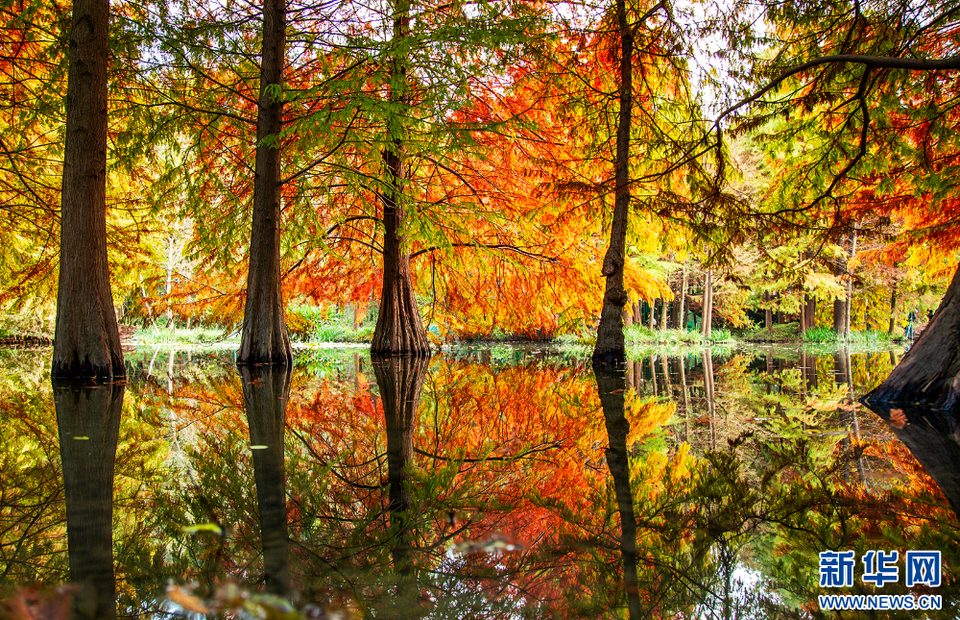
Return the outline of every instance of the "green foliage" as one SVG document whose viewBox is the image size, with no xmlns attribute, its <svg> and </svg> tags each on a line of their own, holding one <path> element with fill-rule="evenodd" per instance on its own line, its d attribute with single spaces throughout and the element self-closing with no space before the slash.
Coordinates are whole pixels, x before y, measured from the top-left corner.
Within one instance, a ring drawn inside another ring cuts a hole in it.
<svg viewBox="0 0 960 620">
<path fill-rule="evenodd" d="M 149 327 L 137 329 L 134 335 L 134 339 L 137 343 L 150 344 L 198 344 L 202 345 L 215 344 L 239 344 L 239 334 L 235 332 L 225 332 L 221 329 L 202 326 L 197 326 L 189 328 L 183 327 L 162 327 L 157 324 Z"/>
<path fill-rule="evenodd" d="M 287 327 L 290 338 L 293 342 L 351 343 L 370 342 L 376 322 L 375 314 L 370 312 L 356 330 L 353 326 L 353 319 L 339 307 L 327 307 L 304 304 L 300 304 L 287 307 Z"/>
<path fill-rule="evenodd" d="M 833 343 L 842 340 L 832 328 L 822 327 L 815 327 L 817 328 L 808 329 L 803 336 L 803 342 L 828 343 Z"/>
</svg>

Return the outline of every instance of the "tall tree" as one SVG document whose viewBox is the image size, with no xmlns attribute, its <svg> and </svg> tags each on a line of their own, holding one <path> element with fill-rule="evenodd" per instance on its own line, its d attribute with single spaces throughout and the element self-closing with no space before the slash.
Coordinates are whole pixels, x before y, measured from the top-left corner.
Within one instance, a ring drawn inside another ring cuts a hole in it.
<svg viewBox="0 0 960 620">
<path fill-rule="evenodd" d="M 292 366 L 292 354 L 285 321 L 280 269 L 281 243 L 281 163 L 280 134 L 283 117 L 283 73 L 286 39 L 286 0 L 264 0 L 260 86 L 258 103 L 253 212 L 243 329 L 237 364 L 265 364 Z"/>
<path fill-rule="evenodd" d="M 111 288 L 107 254 L 106 215 L 107 79 L 109 0 L 79 0 L 74 3 L 70 34 L 67 95 L 66 100 L 66 130 L 61 203 L 61 240 L 56 329 L 51 373 L 54 378 L 92 377 L 108 378 L 125 376 L 125 370 Z"/>
<path fill-rule="evenodd" d="M 605 289 L 599 327 L 593 357 L 595 363 L 621 363 L 625 358 L 622 311 L 628 300 L 624 284 L 624 268 L 626 261 L 626 244 L 630 197 L 630 185 L 629 158 L 631 131 L 631 117 L 633 102 L 633 88 L 632 84 L 634 33 L 628 22 L 625 0 L 616 0 L 616 25 L 620 42 L 619 73 L 619 114 L 616 137 L 615 182 L 614 207 L 610 241 L 602 266 L 602 274 L 605 278 Z"/>
<path fill-rule="evenodd" d="M 383 212 L 383 274 L 379 313 L 370 351 L 376 354 L 430 355 L 430 347 L 415 298 L 410 270 L 410 254 L 403 228 L 408 200 L 404 194 L 408 171 L 405 164 L 406 118 L 411 103 L 408 94 L 406 48 L 410 32 L 410 0 L 395 0 L 393 4 L 393 48 L 389 63 L 389 102 L 395 107 L 388 113 L 386 127 L 387 141 L 382 152 L 385 180 L 380 196 Z"/>
</svg>

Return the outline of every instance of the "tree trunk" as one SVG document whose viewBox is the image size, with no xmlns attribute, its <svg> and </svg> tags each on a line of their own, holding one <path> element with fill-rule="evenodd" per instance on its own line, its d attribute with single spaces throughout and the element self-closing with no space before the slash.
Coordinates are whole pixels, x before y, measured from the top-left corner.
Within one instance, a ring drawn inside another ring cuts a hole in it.
<svg viewBox="0 0 960 620">
<path fill-rule="evenodd" d="M 284 443 L 286 409 L 290 391 L 291 368 L 277 365 L 262 366 L 244 366 L 240 368 L 244 401 L 249 430 L 264 562 L 264 584 L 267 592 L 282 596 L 288 595 L 291 590 L 289 560 L 289 547 L 285 485 Z"/>
<path fill-rule="evenodd" d="M 281 195 L 281 150 L 279 144 L 265 144 L 269 140 L 278 140 L 282 126 L 283 102 L 270 91 L 283 86 L 282 71 L 285 54 L 286 30 L 286 0 L 265 0 L 263 11 L 263 36 L 261 60 L 261 75 L 258 107 L 253 212 L 244 320 L 241 343 L 236 362 L 241 365 L 266 364 L 292 366 L 292 354 L 285 321 L 280 272 Z"/>
<path fill-rule="evenodd" d="M 383 208 L 384 237 L 383 246 L 383 278 L 379 313 L 372 341 L 371 352 L 377 355 L 398 355 L 430 356 L 430 347 L 415 298 L 405 237 L 400 233 L 406 213 L 404 190 L 407 171 L 405 167 L 404 138 L 406 131 L 403 119 L 410 104 L 407 89 L 407 63 L 404 51 L 395 53 L 391 60 L 389 102 L 397 107 L 388 117 L 386 134 L 392 138 L 382 153 L 386 176 L 386 181 L 380 195 Z M 410 31 L 410 0 L 397 0 L 394 5 L 393 41 L 401 48 Z"/>
<path fill-rule="evenodd" d="M 679 296 L 679 307 L 678 314 L 680 323 L 678 326 L 680 329 L 685 330 L 687 321 L 685 304 L 685 300 L 688 284 L 689 273 L 686 261 L 683 262 L 681 286 Z"/>
<path fill-rule="evenodd" d="M 619 115 L 616 142 L 615 185 L 615 199 L 610 244 L 603 261 L 602 274 L 605 278 L 605 290 L 596 344 L 592 357 L 595 363 L 618 364 L 625 360 L 625 344 L 620 310 L 628 301 L 623 275 L 626 253 L 626 243 L 630 198 L 629 175 L 629 154 L 631 127 L 632 97 L 632 62 L 634 35 L 628 24 L 625 0 L 616 0 L 616 6 L 618 27 L 620 36 L 619 87 Z"/>
<path fill-rule="evenodd" d="M 850 267 L 856 257 L 857 247 L 857 239 L 858 225 L 855 223 L 852 236 L 850 255 L 847 265 L 847 283 L 846 290 L 847 294 L 846 298 L 844 334 L 844 339 L 849 339 L 851 331 L 852 299 L 853 291 L 853 275 Z"/>
<path fill-rule="evenodd" d="M 53 381 L 53 392 L 59 437 L 64 489 L 70 580 L 78 589 L 74 598 L 74 618 L 95 620 L 108 620 L 116 618 L 116 587 L 113 558 L 112 517 L 115 461 L 125 386 L 119 382 L 93 388 L 72 382 Z"/>
<path fill-rule="evenodd" d="M 846 310 L 847 312 L 847 301 L 844 299 L 834 299 L 833 322 L 833 328 L 835 333 L 840 336 L 844 336 L 847 323 Z M 836 258 L 834 266 L 834 273 L 838 276 L 844 276 L 847 272 L 847 258 L 842 254 Z M 845 243 L 841 242 L 841 246 Z"/>
<path fill-rule="evenodd" d="M 713 289 L 713 275 L 712 270 L 708 269 L 705 275 L 704 291 L 703 310 L 703 317 L 702 332 L 704 339 L 711 339 L 712 325 Z"/>
<path fill-rule="evenodd" d="M 873 404 L 923 405 L 942 409 L 949 414 L 957 410 L 960 393 L 960 269 L 955 274 L 937 310 L 927 327 L 884 382 L 865 396 L 863 400 L 874 409 Z"/>
<path fill-rule="evenodd" d="M 806 326 L 807 330 L 816 328 L 816 298 L 811 296 L 807 295 L 805 301 L 805 308 Z"/>
<path fill-rule="evenodd" d="M 61 203 L 61 235 L 56 323 L 51 374 L 56 379 L 91 378 L 107 379 L 126 376 L 110 282 L 106 240 L 106 173 L 108 32 L 109 10 L 108 0 L 75 0 L 70 35 L 65 140 Z"/>
<path fill-rule="evenodd" d="M 659 326 L 660 330 L 666 330 L 668 326 L 668 310 L 669 302 L 665 299 L 661 299 L 661 321 Z"/>
<path fill-rule="evenodd" d="M 770 306 L 771 296 L 769 292 L 764 292 L 764 298 L 767 304 L 764 310 L 765 316 L 765 328 L 768 332 L 772 330 L 773 322 L 773 314 L 772 309 Z"/>
<path fill-rule="evenodd" d="M 806 314 L 806 305 L 804 302 L 804 296 L 801 290 L 800 295 L 800 304 L 799 327 L 799 331 L 802 339 L 806 335 L 808 320 Z"/>
<path fill-rule="evenodd" d="M 895 313 L 898 294 L 898 280 L 894 279 L 891 292 L 890 305 L 890 314 L 888 330 L 888 336 L 892 337 L 895 330 Z"/>
</svg>

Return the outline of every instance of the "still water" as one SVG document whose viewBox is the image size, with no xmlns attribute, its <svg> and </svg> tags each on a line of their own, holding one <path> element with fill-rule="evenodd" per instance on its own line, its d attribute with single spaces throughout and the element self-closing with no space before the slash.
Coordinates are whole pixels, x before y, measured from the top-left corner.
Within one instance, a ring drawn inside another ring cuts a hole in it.
<svg viewBox="0 0 960 620">
<path fill-rule="evenodd" d="M 238 371 L 229 352 L 148 348 L 128 353 L 128 382 L 98 387 L 51 386 L 43 351 L 0 351 L 0 589 L 6 600 L 0 614 L 19 619 L 70 617 L 104 618 L 214 615 L 256 618 L 801 618 L 844 617 L 956 618 L 960 601 L 956 506 L 960 506 L 960 449 L 952 422 L 930 412 L 896 409 L 875 414 L 856 401 L 889 374 L 900 351 L 864 352 L 762 348 L 641 352 L 622 372 L 596 377 L 587 361 L 551 350 L 498 347 L 450 351 L 427 360 L 373 360 L 361 349 L 301 350 L 294 372 L 258 368 Z M 939 595 L 942 610 L 827 612 L 817 596 L 827 594 Z M 924 572 L 907 588 L 907 552 L 940 551 L 941 585 Z M 851 584 L 830 584 L 848 569 Z M 868 552 L 898 550 L 898 560 Z"/>
</svg>

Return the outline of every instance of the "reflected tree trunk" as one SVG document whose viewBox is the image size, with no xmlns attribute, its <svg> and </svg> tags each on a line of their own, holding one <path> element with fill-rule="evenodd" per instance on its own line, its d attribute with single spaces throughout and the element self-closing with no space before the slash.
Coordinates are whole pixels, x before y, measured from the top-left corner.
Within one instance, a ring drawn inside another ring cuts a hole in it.
<svg viewBox="0 0 960 620">
<path fill-rule="evenodd" d="M 936 409 L 915 407 L 894 407 L 884 403 L 867 403 L 869 407 L 889 424 L 892 431 L 906 446 L 944 493 L 954 513 L 960 518 L 960 443 L 960 429 L 952 418 L 948 418 Z"/>
<path fill-rule="evenodd" d="M 411 543 L 413 516 L 410 510 L 410 498 L 408 492 L 408 479 L 414 464 L 413 436 L 417 421 L 417 410 L 430 359 L 426 357 L 377 356 L 371 360 L 382 400 L 386 427 L 388 479 L 388 509 L 390 516 L 390 527 L 394 537 L 391 551 L 395 568 L 402 581 L 412 573 Z"/>
<path fill-rule="evenodd" d="M 684 440 L 689 443 L 690 400 L 689 391 L 686 379 L 685 358 L 681 356 L 680 361 L 680 376 L 682 392 L 682 398 L 684 413 Z"/>
<path fill-rule="evenodd" d="M 712 351 L 708 348 L 704 348 L 702 353 L 703 357 L 705 393 L 710 432 L 711 449 L 716 449 L 715 405 L 714 373 L 713 368 Z"/>
<path fill-rule="evenodd" d="M 264 564 L 264 585 L 268 592 L 283 596 L 290 594 L 289 544 L 287 520 L 284 451 L 285 417 L 291 382 L 291 371 L 288 367 L 276 365 L 240 366 L 245 408 L 248 422 L 257 496 Z"/>
<path fill-rule="evenodd" d="M 74 598 L 74 618 L 104 620 L 116 619 L 116 587 L 113 562 L 112 512 L 114 470 L 125 384 L 110 383 L 92 387 L 71 383 L 53 381 L 53 391 L 57 420 L 65 494 L 70 580 L 79 587 Z"/>
<path fill-rule="evenodd" d="M 605 453 L 606 458 L 614 483 L 614 488 L 621 525 L 621 549 L 629 618 L 635 620 L 641 617 L 637 564 L 637 526 L 634 512 L 626 441 L 629 433 L 629 423 L 625 416 L 625 394 L 626 382 L 623 370 L 594 363 L 594 370 L 597 380 L 599 395 L 608 437 L 609 446 Z"/>
<path fill-rule="evenodd" d="M 655 356 L 651 356 L 649 362 L 650 360 L 650 364 L 652 387 L 654 396 L 659 396 L 659 388 L 657 378 L 657 372 L 655 360 Z"/>
</svg>

